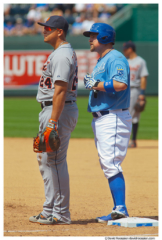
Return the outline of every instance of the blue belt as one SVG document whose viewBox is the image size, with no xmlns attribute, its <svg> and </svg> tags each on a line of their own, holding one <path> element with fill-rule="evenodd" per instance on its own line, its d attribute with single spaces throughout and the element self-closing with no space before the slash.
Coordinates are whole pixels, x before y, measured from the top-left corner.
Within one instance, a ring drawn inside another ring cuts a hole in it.
<svg viewBox="0 0 162 240">
<path fill-rule="evenodd" d="M 110 113 L 108 112 L 110 111 L 101 111 L 97 112 L 92 112 L 93 117 L 97 117 L 95 118 L 103 116 Z M 123 111 L 128 110 L 128 108 L 124 109 L 121 110 Z"/>
</svg>

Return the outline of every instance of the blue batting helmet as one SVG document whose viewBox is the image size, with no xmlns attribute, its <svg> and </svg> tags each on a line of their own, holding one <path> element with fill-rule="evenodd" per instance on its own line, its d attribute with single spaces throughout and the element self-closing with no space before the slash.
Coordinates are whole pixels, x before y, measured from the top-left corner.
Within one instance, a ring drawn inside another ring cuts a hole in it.
<svg viewBox="0 0 162 240">
<path fill-rule="evenodd" d="M 105 23 L 94 23 L 91 28 L 90 31 L 87 31 L 83 32 L 83 35 L 87 37 L 90 37 L 90 34 L 93 33 L 98 33 L 97 38 L 98 41 L 103 44 L 112 43 L 114 44 L 115 42 L 115 38 L 116 34 L 114 28 L 109 25 Z"/>
</svg>

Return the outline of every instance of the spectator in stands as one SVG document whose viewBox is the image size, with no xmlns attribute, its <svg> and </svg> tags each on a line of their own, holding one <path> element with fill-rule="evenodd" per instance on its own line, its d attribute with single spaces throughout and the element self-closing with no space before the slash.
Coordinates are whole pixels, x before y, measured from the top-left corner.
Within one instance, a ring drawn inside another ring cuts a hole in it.
<svg viewBox="0 0 162 240">
<path fill-rule="evenodd" d="M 107 9 L 105 9 L 99 14 L 98 19 L 99 17 L 99 22 L 107 23 L 108 19 L 112 16 L 111 15 L 110 13 L 105 10 Z"/>
<path fill-rule="evenodd" d="M 38 21 L 42 21 L 42 17 L 40 9 L 35 6 L 37 5 L 32 5 L 27 15 L 27 21 L 25 25 L 28 29 L 28 34 L 40 34 L 42 33 L 42 29 L 40 25 L 37 24 Z"/>
<path fill-rule="evenodd" d="M 27 30 L 24 26 L 22 18 L 21 19 L 20 17 L 16 19 L 16 23 L 12 30 L 12 35 L 22 36 L 23 35 L 27 34 Z"/>
<path fill-rule="evenodd" d="M 93 13 L 93 10 L 94 4 L 87 4 L 85 5 L 86 9 L 86 13 L 87 12 Z"/>
<path fill-rule="evenodd" d="M 75 4 L 73 8 L 73 12 L 76 13 L 80 14 L 81 13 L 86 12 L 86 4 Z"/>
<path fill-rule="evenodd" d="M 82 32 L 86 31 L 90 31 L 89 30 L 91 27 L 95 22 L 92 16 L 92 13 L 88 12 L 90 13 L 87 12 L 85 15 L 85 18 L 82 23 Z"/>
<path fill-rule="evenodd" d="M 52 10 L 51 15 L 52 16 L 54 15 L 63 16 L 63 11 L 57 7 L 56 7 Z"/>
<path fill-rule="evenodd" d="M 77 35 L 82 33 L 82 24 L 85 19 L 85 13 L 81 13 L 80 16 L 76 17 L 75 21 L 72 25 L 71 32 L 72 34 L 76 34 Z"/>
<path fill-rule="evenodd" d="M 33 22 L 34 25 L 34 22 L 41 19 L 41 11 L 38 9 L 40 8 L 38 8 L 34 5 L 32 5 L 27 15 L 27 19 L 32 22 Z"/>
<path fill-rule="evenodd" d="M 72 26 L 72 28 L 71 33 L 74 34 L 80 34 L 84 31 L 88 31 L 91 27 L 97 20 L 94 19 L 92 15 L 92 13 L 88 12 L 84 13 L 80 13 L 82 14 L 80 16 L 76 18 L 76 20 Z"/>
<path fill-rule="evenodd" d="M 14 26 L 12 22 L 8 21 L 8 22 L 4 24 L 4 36 L 9 36 L 13 35 L 13 30 Z"/>
<path fill-rule="evenodd" d="M 99 12 L 100 14 L 103 10 L 104 12 L 105 5 L 103 4 L 94 4 L 93 7 L 93 11 L 96 15 L 96 12 L 99 16 Z"/>
<path fill-rule="evenodd" d="M 74 23 L 75 22 L 75 18 L 73 14 L 72 13 L 71 9 L 67 8 L 64 13 L 64 17 L 70 25 Z"/>
<path fill-rule="evenodd" d="M 5 15 L 4 34 L 5 36 L 9 36 L 13 34 L 20 36 L 26 34 L 42 34 L 42 28 L 36 23 L 39 21 L 46 21 L 46 19 L 52 15 L 57 15 L 64 16 L 70 25 L 69 29 L 72 34 L 80 34 L 91 26 L 95 22 L 103 22 L 107 23 L 107 22 L 110 17 L 124 6 L 124 4 L 84 4 L 80 3 L 72 4 L 49 4 L 38 3 L 34 4 L 4 4 L 4 17 Z M 24 19 L 24 14 L 26 20 L 23 29 L 22 28 L 22 23 L 20 19 L 15 23 L 16 17 L 17 19 L 17 14 L 21 16 L 22 19 Z M 15 24 L 15 29 L 13 24 L 14 25 Z M 13 29 L 14 28 L 14 32 Z"/>
</svg>

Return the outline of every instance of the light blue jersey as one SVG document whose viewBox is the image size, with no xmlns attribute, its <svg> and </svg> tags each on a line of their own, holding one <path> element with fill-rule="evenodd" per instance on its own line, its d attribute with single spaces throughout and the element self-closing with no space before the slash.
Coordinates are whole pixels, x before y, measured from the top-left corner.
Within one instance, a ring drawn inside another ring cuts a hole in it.
<svg viewBox="0 0 162 240">
<path fill-rule="evenodd" d="M 95 80 L 106 81 L 113 79 L 120 82 L 127 84 L 127 89 L 119 92 L 107 93 L 108 92 L 99 91 L 97 95 L 97 98 L 94 97 L 94 91 L 90 91 L 88 107 L 88 111 L 91 112 L 96 112 L 104 110 L 111 110 L 124 109 L 129 107 L 130 105 L 130 72 L 129 65 L 127 60 L 123 54 L 116 50 L 113 50 L 105 55 L 104 57 L 100 58 L 91 75 Z"/>
</svg>

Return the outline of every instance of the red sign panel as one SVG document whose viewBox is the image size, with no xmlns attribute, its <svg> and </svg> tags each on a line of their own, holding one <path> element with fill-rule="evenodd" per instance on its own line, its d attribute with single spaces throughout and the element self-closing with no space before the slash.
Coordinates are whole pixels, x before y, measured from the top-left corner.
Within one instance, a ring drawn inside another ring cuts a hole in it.
<svg viewBox="0 0 162 240">
<path fill-rule="evenodd" d="M 39 80 L 42 73 L 42 69 L 43 65 L 46 61 L 51 51 L 5 51 L 4 54 L 4 88 L 6 89 L 19 88 L 23 88 L 29 86 L 33 86 L 38 85 Z M 91 73 L 93 69 L 97 62 L 98 57 L 98 53 L 92 53 L 88 50 L 76 50 L 77 57 L 78 63 L 78 73 L 79 85 L 82 86 L 84 77 L 87 72 Z"/>
</svg>

